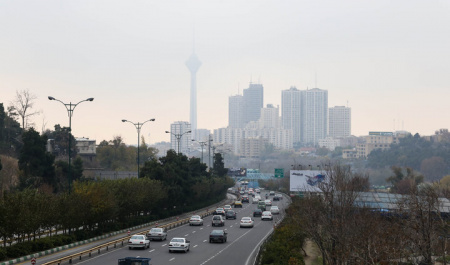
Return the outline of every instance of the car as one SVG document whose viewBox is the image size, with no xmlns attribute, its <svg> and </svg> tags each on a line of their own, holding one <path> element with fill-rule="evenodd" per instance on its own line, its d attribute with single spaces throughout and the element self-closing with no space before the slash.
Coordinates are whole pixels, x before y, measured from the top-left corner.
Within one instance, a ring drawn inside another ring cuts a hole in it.
<svg viewBox="0 0 450 265">
<path fill-rule="evenodd" d="M 253 217 L 261 217 L 262 216 L 262 212 L 264 212 L 260 209 L 258 208 L 254 210 L 253 213 Z"/>
<path fill-rule="evenodd" d="M 242 195 L 246 194 L 245 193 L 244 190 L 240 190 L 239 194 Z"/>
<path fill-rule="evenodd" d="M 232 210 L 228 210 L 226 213 L 225 218 L 228 219 L 236 219 L 236 212 Z"/>
<path fill-rule="evenodd" d="M 261 190 L 257 188 L 256 190 L 255 188 L 255 191 L 258 195 L 261 191 Z"/>
<path fill-rule="evenodd" d="M 214 242 L 218 242 L 225 243 L 227 240 L 227 232 L 223 230 L 212 230 L 209 237 L 209 241 L 210 243 Z"/>
<path fill-rule="evenodd" d="M 240 225 L 241 229 L 243 227 L 252 227 L 250 228 L 254 227 L 254 220 L 250 217 L 242 217 L 240 221 Z"/>
<path fill-rule="evenodd" d="M 265 211 L 262 213 L 261 220 L 273 220 L 273 217 L 271 212 L 269 211 Z"/>
<path fill-rule="evenodd" d="M 200 215 L 195 215 L 191 217 L 189 221 L 189 225 L 191 226 L 196 225 L 203 226 L 203 220 Z"/>
<path fill-rule="evenodd" d="M 280 200 L 280 196 L 279 198 L 276 194 L 273 198 L 273 201 L 279 201 Z"/>
<path fill-rule="evenodd" d="M 247 195 L 243 195 L 241 199 L 243 204 L 245 202 L 249 203 L 249 196 Z"/>
<path fill-rule="evenodd" d="M 277 206 L 271 206 L 270 208 L 270 212 L 273 214 L 271 215 L 278 214 L 280 213 L 279 207 Z"/>
<path fill-rule="evenodd" d="M 168 245 L 169 249 L 169 252 L 175 251 L 179 251 L 188 252 L 190 247 L 190 241 L 185 238 L 172 238 Z"/>
<path fill-rule="evenodd" d="M 234 207 L 237 208 L 242 208 L 243 204 L 242 206 L 242 201 L 235 201 L 234 203 Z"/>
<path fill-rule="evenodd" d="M 272 201 L 268 199 L 266 200 L 265 201 L 266 206 L 272 206 Z"/>
<path fill-rule="evenodd" d="M 274 196 L 275 194 L 275 192 L 274 191 L 270 191 L 269 194 L 270 196 Z"/>
<path fill-rule="evenodd" d="M 145 235 L 142 235 L 136 234 L 131 236 L 128 242 L 128 245 L 129 249 L 138 248 L 143 248 L 141 249 L 150 248 L 150 242 L 149 238 Z"/>
<path fill-rule="evenodd" d="M 257 204 L 259 201 L 260 200 L 256 197 L 252 199 L 252 203 L 255 204 Z"/>
<path fill-rule="evenodd" d="M 151 242 L 152 239 L 153 240 L 160 240 L 162 241 L 167 239 L 167 231 L 165 228 L 155 227 L 156 228 L 151 228 L 149 232 L 148 231 L 147 236 Z"/>
<path fill-rule="evenodd" d="M 222 208 L 216 208 L 216 209 L 213 214 L 216 215 L 220 215 L 225 216 L 225 210 Z"/>
<path fill-rule="evenodd" d="M 222 216 L 223 215 L 214 215 L 212 219 L 212 226 L 224 226 L 225 222 Z"/>
<path fill-rule="evenodd" d="M 226 213 L 227 211 L 232 209 L 231 205 L 225 205 L 223 208 Z"/>
<path fill-rule="evenodd" d="M 261 200 L 258 202 L 258 208 L 262 210 L 263 211 L 267 210 L 266 209 L 266 206 L 265 201 Z"/>
<path fill-rule="evenodd" d="M 283 199 L 283 195 L 281 194 L 276 194 L 275 196 L 279 198 L 281 201 Z"/>
</svg>

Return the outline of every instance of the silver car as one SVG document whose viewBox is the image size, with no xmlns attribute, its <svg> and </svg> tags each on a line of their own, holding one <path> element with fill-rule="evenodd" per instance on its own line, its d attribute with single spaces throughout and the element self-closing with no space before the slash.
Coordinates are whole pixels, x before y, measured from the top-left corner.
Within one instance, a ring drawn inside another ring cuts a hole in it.
<svg viewBox="0 0 450 265">
<path fill-rule="evenodd" d="M 157 227 L 156 228 L 152 228 L 148 233 L 147 235 L 150 240 L 166 240 L 167 236 L 167 231 L 165 228 L 161 228 Z"/>
<path fill-rule="evenodd" d="M 200 215 L 195 215 L 191 217 L 189 221 L 189 225 L 191 226 L 196 225 L 203 226 L 203 220 Z"/>
<path fill-rule="evenodd" d="M 278 214 L 280 213 L 279 207 L 277 206 L 271 206 L 270 208 L 270 212 L 273 214 L 271 215 Z"/>
<path fill-rule="evenodd" d="M 150 241 L 147 236 L 143 235 L 139 235 L 138 234 L 131 236 L 128 242 L 128 245 L 129 249 L 136 248 L 140 248 L 144 249 L 146 248 L 150 248 Z"/>
</svg>

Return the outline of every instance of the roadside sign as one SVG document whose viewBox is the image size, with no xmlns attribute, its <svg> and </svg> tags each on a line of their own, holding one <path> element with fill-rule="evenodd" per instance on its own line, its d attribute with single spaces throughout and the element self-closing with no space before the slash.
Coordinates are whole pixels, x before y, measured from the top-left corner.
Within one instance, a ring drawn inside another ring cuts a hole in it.
<svg viewBox="0 0 450 265">
<path fill-rule="evenodd" d="M 278 170 L 276 167 L 274 177 L 277 178 L 283 178 L 284 176 L 284 169 L 280 168 L 282 169 L 278 168 Z"/>
<path fill-rule="evenodd" d="M 34 258 L 31 259 L 31 264 L 34 265 L 36 264 L 36 259 Z"/>
</svg>

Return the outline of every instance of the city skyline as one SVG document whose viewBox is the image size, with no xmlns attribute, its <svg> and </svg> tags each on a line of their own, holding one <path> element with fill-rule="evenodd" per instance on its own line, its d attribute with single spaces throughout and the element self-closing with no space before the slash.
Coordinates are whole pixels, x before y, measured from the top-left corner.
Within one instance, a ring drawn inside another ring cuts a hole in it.
<svg viewBox="0 0 450 265">
<path fill-rule="evenodd" d="M 103 1 L 94 0 L 71 2 L 48 1 L 37 3 L 33 1 L 13 1 L 1 3 L 0 22 L 4 26 L 0 38 L 0 100 L 6 107 L 14 100 L 16 91 L 27 90 L 37 96 L 33 110 L 41 110 L 42 114 L 33 118 L 36 130 L 53 129 L 54 125 L 68 126 L 69 120 L 63 106 L 47 99 L 49 95 L 67 103 L 74 103 L 92 97 L 95 101 L 78 106 L 72 117 L 72 130 L 75 137 L 86 137 L 100 141 L 122 136 L 126 144 L 137 145 L 136 132 L 131 126 L 124 126 L 121 119 L 142 122 L 154 117 L 157 121 L 144 125 L 141 134 L 150 143 L 171 140 L 166 132 L 175 121 L 189 121 L 190 103 L 189 99 L 191 76 L 184 62 L 192 53 L 192 28 L 196 30 L 195 53 L 202 62 L 201 70 L 197 72 L 197 128 L 212 130 L 228 126 L 228 101 L 230 96 L 241 94 L 250 82 L 264 85 L 264 104 L 281 105 L 281 92 L 294 86 L 301 90 L 316 87 L 328 91 L 328 107 L 347 106 L 352 109 L 352 135 L 367 135 L 369 131 L 385 131 L 404 130 L 430 136 L 435 130 L 448 127 L 449 121 L 445 114 L 450 110 L 446 100 L 450 93 L 446 70 L 450 68 L 450 56 L 447 51 L 450 40 L 450 19 L 448 15 L 450 4 L 446 1 L 377 1 L 371 2 L 349 1 L 261 1 L 255 2 L 229 1 L 177 1 L 170 3 Z"/>
</svg>

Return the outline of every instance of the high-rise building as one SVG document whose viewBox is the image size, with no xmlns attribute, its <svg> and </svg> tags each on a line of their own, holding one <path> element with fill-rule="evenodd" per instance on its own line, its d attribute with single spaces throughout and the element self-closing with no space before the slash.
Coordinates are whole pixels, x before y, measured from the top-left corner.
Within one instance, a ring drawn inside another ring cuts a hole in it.
<svg viewBox="0 0 450 265">
<path fill-rule="evenodd" d="M 243 116 L 244 110 L 244 99 L 242 95 L 237 95 L 233 96 L 230 96 L 229 99 L 229 125 L 228 123 L 229 128 L 243 128 L 244 126 Z"/>
<path fill-rule="evenodd" d="M 328 117 L 328 91 L 317 88 L 313 88 L 305 91 L 305 127 L 304 142 L 307 144 L 312 144 L 316 145 L 320 139 L 323 139 L 327 137 Z"/>
<path fill-rule="evenodd" d="M 336 106 L 329 109 L 329 131 L 328 135 L 333 138 L 340 138 L 349 137 L 351 134 L 351 108 L 343 106 Z"/>
<path fill-rule="evenodd" d="M 267 104 L 267 107 L 261 109 L 260 126 L 260 128 L 280 128 L 280 124 L 279 107 L 275 108 L 272 104 Z"/>
<path fill-rule="evenodd" d="M 263 88 L 262 84 L 254 84 L 250 83 L 249 88 L 243 90 L 244 110 L 243 115 L 243 119 L 244 125 L 252 121 L 258 121 L 260 117 L 261 113 L 261 108 L 263 108 Z"/>
<path fill-rule="evenodd" d="M 197 128 L 197 89 L 196 74 L 201 65 L 201 61 L 198 58 L 195 53 L 192 53 L 192 54 L 186 62 L 186 65 L 189 70 L 191 74 L 191 79 L 190 100 L 190 120 L 191 128 L 194 132 L 194 135 Z"/>
<path fill-rule="evenodd" d="M 291 87 L 290 89 L 282 91 L 281 113 L 282 125 L 283 128 L 292 130 L 293 138 L 293 142 L 296 143 L 302 142 L 302 137 L 304 129 L 303 127 L 304 125 L 304 91 L 299 90 L 295 87 Z"/>
<path fill-rule="evenodd" d="M 183 121 L 178 121 L 173 123 L 170 125 L 171 131 L 170 129 L 171 143 L 171 149 L 175 150 L 176 152 L 185 153 L 189 151 L 188 149 L 190 148 L 192 139 L 191 138 L 191 124 L 187 122 Z"/>
</svg>

